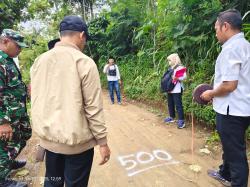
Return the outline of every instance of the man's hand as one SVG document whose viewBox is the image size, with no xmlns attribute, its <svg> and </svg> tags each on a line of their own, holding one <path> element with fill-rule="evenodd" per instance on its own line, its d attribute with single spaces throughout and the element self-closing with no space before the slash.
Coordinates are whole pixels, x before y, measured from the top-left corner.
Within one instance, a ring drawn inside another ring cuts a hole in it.
<svg viewBox="0 0 250 187">
<path fill-rule="evenodd" d="M 102 165 L 106 163 L 110 158 L 110 150 L 107 144 L 105 145 L 100 145 L 100 152 L 102 160 L 101 161 L 99 164 L 100 165 Z"/>
<path fill-rule="evenodd" d="M 212 90 L 208 90 L 203 93 L 202 93 L 200 97 L 204 100 L 206 101 L 210 101 L 214 98 L 212 97 L 218 97 L 227 95 L 234 91 L 237 87 L 238 83 L 237 79 L 236 81 L 225 81 L 220 84 L 217 88 Z"/>
<path fill-rule="evenodd" d="M 204 100 L 207 101 L 211 101 L 212 100 L 214 96 L 213 95 L 213 90 L 208 90 L 204 92 L 203 92 L 200 97 Z"/>
<path fill-rule="evenodd" d="M 120 79 L 119 82 L 120 86 L 122 83 L 122 81 Z"/>
<path fill-rule="evenodd" d="M 2 124 L 4 125 L 0 125 L 0 136 L 1 140 L 6 140 L 4 141 L 8 140 L 11 140 L 13 135 L 13 132 L 11 127 L 10 124 Z"/>
</svg>

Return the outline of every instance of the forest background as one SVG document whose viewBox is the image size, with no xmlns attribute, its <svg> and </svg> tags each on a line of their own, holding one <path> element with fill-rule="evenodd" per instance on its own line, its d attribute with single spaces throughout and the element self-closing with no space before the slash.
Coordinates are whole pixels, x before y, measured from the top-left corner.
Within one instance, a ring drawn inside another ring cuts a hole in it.
<svg viewBox="0 0 250 187">
<path fill-rule="evenodd" d="M 165 96 L 160 90 L 160 81 L 161 77 L 168 67 L 166 61 L 166 57 L 172 53 L 177 53 L 180 55 L 182 62 L 188 69 L 188 78 L 185 82 L 185 89 L 183 97 L 184 110 L 188 116 L 192 111 L 196 119 L 209 126 L 214 127 L 215 123 L 215 115 L 211 105 L 205 106 L 200 106 L 192 102 L 192 91 L 198 84 L 205 83 L 211 84 L 213 80 L 215 60 L 221 48 L 215 36 L 214 23 L 219 12 L 231 8 L 235 8 L 239 10 L 243 17 L 245 37 L 250 41 L 250 0 L 0 0 L 0 31 L 5 28 L 11 28 L 19 30 L 26 36 L 26 40 L 30 47 L 23 50 L 19 57 L 23 78 L 26 83 L 30 82 L 29 70 L 36 57 L 47 50 L 47 42 L 52 39 L 58 38 L 58 25 L 65 15 L 80 15 L 85 19 L 89 26 L 89 31 L 91 36 L 91 40 L 86 48 L 85 53 L 94 59 L 100 71 L 103 86 L 106 86 L 106 77 L 101 73 L 104 65 L 109 57 L 113 57 L 119 66 L 123 83 L 123 93 L 129 98 L 144 101 L 148 103 L 162 107 L 166 107 Z M 250 131 L 248 131 L 248 136 L 250 139 Z M 218 137 L 215 133 L 214 137 Z"/>
</svg>

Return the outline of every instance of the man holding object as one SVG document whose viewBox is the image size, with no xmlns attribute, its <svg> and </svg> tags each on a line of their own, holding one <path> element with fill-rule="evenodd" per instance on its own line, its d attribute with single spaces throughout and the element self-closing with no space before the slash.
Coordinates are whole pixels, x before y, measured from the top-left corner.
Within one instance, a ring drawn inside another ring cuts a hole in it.
<svg viewBox="0 0 250 187">
<path fill-rule="evenodd" d="M 216 127 L 222 143 L 223 153 L 222 159 L 224 163 L 220 166 L 219 171 L 209 170 L 208 174 L 222 183 L 227 186 L 238 187 L 248 187 L 248 175 L 249 171 L 246 153 L 245 133 L 250 123 L 250 81 L 249 77 L 250 73 L 250 43 L 244 38 L 244 34 L 241 32 L 242 24 L 242 19 L 240 14 L 237 10 L 231 9 L 220 13 L 215 24 L 216 36 L 219 41 L 222 45 L 222 50 L 216 61 L 215 70 L 214 89 L 206 91 L 201 95 L 201 99 L 208 101 L 213 100 L 213 107 L 216 112 Z"/>
</svg>

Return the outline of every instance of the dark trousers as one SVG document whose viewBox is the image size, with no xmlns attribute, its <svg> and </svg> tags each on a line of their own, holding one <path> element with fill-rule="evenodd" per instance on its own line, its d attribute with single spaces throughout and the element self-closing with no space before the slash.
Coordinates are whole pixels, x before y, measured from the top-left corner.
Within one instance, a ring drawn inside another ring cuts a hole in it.
<svg viewBox="0 0 250 187">
<path fill-rule="evenodd" d="M 91 149 L 86 151 L 82 153 L 73 155 L 67 155 L 54 153 L 47 150 L 46 151 L 46 162 L 45 160 L 46 167 L 46 171 L 45 178 L 44 187 L 64 187 L 64 181 L 66 187 L 87 187 L 92 164 L 94 152 L 94 148 Z"/>
<path fill-rule="evenodd" d="M 248 175 L 249 171 L 246 153 L 246 148 L 245 133 L 250 123 L 250 117 L 240 117 L 236 116 L 224 115 L 216 113 L 216 127 L 220 137 L 222 143 L 223 153 L 222 158 L 224 163 L 220 167 L 220 174 L 226 179 L 231 182 L 232 187 L 247 187 L 248 181 Z"/>
<path fill-rule="evenodd" d="M 182 101 L 182 93 L 168 93 L 167 95 L 168 105 L 168 109 L 170 117 L 175 118 L 175 106 L 178 114 L 178 119 L 180 120 L 184 120 L 184 115 Z"/>
<path fill-rule="evenodd" d="M 119 82 L 117 81 L 108 81 L 108 85 L 110 98 L 112 103 L 114 103 L 114 90 L 115 90 L 117 98 L 117 102 L 121 102 L 121 98 L 120 89 Z"/>
</svg>

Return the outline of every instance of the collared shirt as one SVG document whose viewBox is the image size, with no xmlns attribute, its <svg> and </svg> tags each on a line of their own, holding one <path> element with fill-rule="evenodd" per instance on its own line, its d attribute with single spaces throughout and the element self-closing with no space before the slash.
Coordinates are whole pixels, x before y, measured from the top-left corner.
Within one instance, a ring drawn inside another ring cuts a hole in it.
<svg viewBox="0 0 250 187">
<path fill-rule="evenodd" d="M 110 81 L 116 81 L 120 80 L 120 74 L 118 66 L 116 65 L 109 66 L 107 63 L 104 67 L 103 72 L 107 74 L 107 80 Z M 109 69 L 112 70 L 116 69 L 116 76 L 110 76 L 108 73 Z"/>
<path fill-rule="evenodd" d="M 217 97 L 213 98 L 213 107 L 216 112 L 221 114 L 226 115 L 229 106 L 229 115 L 238 116 L 250 116 L 250 77 L 249 79 L 250 73 L 250 44 L 244 37 L 244 33 L 238 33 L 225 42 L 222 47 L 222 50 L 218 57 L 216 61 L 215 70 L 214 88 L 216 88 L 224 81 L 238 81 L 237 88 L 232 92 L 225 96 Z"/>
</svg>

